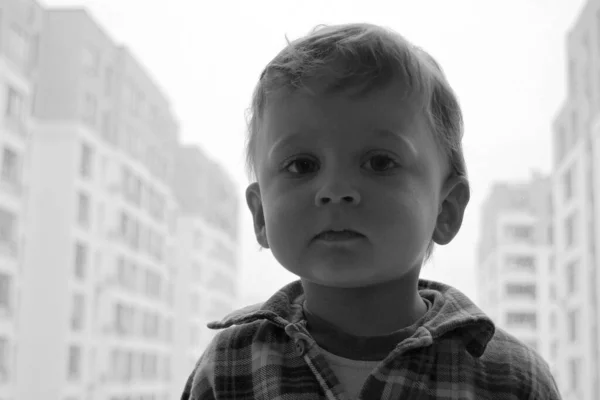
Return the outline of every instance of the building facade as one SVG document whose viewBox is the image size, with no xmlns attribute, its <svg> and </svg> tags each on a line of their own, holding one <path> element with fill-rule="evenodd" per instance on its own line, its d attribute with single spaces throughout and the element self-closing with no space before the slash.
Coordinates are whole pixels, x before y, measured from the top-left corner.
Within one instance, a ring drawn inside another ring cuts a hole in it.
<svg viewBox="0 0 600 400">
<path fill-rule="evenodd" d="M 590 0 L 584 6 L 577 20 L 568 34 L 566 42 L 567 70 L 567 94 L 563 104 L 558 112 L 553 125 L 552 145 L 553 149 L 552 188 L 555 210 L 554 219 L 557 233 L 555 247 L 557 268 L 559 272 L 558 289 L 564 323 L 560 335 L 559 357 L 560 373 L 558 377 L 565 399 L 579 399 L 588 400 L 600 398 L 600 333 L 598 325 L 600 318 L 600 307 L 598 298 L 600 257 L 600 145 L 600 129 L 598 117 L 600 109 L 600 0 Z"/>
<path fill-rule="evenodd" d="M 211 160 L 196 146 L 182 146 L 178 152 L 174 185 L 175 193 L 181 208 L 178 223 L 178 239 L 179 245 L 177 278 L 176 283 L 178 290 L 176 297 L 176 348 L 174 360 L 174 374 L 183 379 L 191 373 L 196 362 L 214 335 L 206 326 L 207 322 L 219 320 L 233 310 L 238 298 L 239 258 L 240 249 L 238 223 L 240 206 L 237 193 L 236 185 L 222 168 Z M 180 394 L 184 380 L 174 382 L 174 395 Z"/>
<path fill-rule="evenodd" d="M 531 182 L 516 184 L 497 183 L 493 186 L 483 206 L 480 233 L 477 269 L 478 303 L 496 324 L 534 349 L 549 363 L 553 372 L 557 373 L 559 321 L 556 281 L 556 271 L 552 246 L 554 233 L 552 215 L 551 188 L 550 179 L 535 173 Z"/>
<path fill-rule="evenodd" d="M 84 10 L 47 10 L 39 41 L 39 72 L 35 82 L 34 121 L 31 142 L 30 189 L 27 205 L 28 216 L 22 278 L 22 306 L 20 311 L 17 398 L 96 399 L 170 399 L 171 365 L 173 340 L 174 246 L 177 206 L 171 190 L 178 129 L 168 101 L 157 86 L 126 49 L 115 44 Z"/>
<path fill-rule="evenodd" d="M 25 230 L 27 215 L 26 201 L 29 190 L 29 180 L 32 119 L 31 114 L 36 75 L 38 71 L 37 49 L 44 11 L 33 1 L 3 0 L 0 4 L 0 398 L 16 398 L 17 386 L 17 356 L 19 348 L 19 327 L 21 323 L 21 301 L 23 293 L 22 266 L 26 243 Z"/>
</svg>

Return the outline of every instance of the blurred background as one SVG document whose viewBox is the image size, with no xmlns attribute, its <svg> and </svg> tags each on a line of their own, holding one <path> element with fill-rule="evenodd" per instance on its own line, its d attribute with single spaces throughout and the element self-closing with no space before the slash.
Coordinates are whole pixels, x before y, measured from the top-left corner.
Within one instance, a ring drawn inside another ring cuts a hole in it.
<svg viewBox="0 0 600 400">
<path fill-rule="evenodd" d="M 214 334 L 205 325 L 240 306 L 263 301 L 295 277 L 278 265 L 268 250 L 259 252 L 243 193 L 248 183 L 244 169 L 245 110 L 262 69 L 286 44 L 319 24 L 369 22 L 389 26 L 431 53 L 442 65 L 462 104 L 465 120 L 464 142 L 473 195 L 460 234 L 450 245 L 437 248 L 422 277 L 451 284 L 472 298 L 496 323 L 533 347 L 549 363 L 565 399 L 600 400 L 600 308 L 598 302 L 600 241 L 600 0 L 414 1 L 269 1 L 43 0 L 0 0 L 0 400 L 177 400 L 198 357 Z"/>
</svg>

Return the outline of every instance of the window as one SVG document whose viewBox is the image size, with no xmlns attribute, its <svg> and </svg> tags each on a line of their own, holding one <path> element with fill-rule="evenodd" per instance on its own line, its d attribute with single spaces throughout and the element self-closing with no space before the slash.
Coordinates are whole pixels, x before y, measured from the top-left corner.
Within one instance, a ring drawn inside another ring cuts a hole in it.
<svg viewBox="0 0 600 400">
<path fill-rule="evenodd" d="M 550 300 L 552 301 L 556 301 L 557 297 L 557 290 L 555 285 L 553 284 L 551 284 L 549 290 Z"/>
<path fill-rule="evenodd" d="M 581 363 L 579 359 L 575 358 L 571 358 L 569 361 L 569 386 L 571 390 L 578 390 L 580 386 L 579 378 L 581 374 L 580 365 Z"/>
<path fill-rule="evenodd" d="M 143 333 L 144 337 L 149 338 L 154 338 L 158 337 L 159 316 L 155 313 L 145 312 L 143 315 Z"/>
<path fill-rule="evenodd" d="M 8 47 L 7 52 L 10 58 L 21 67 L 27 67 L 29 62 L 30 54 L 29 43 L 29 39 L 23 31 L 18 27 L 13 25 L 10 30 L 8 36 Z"/>
<path fill-rule="evenodd" d="M 132 195 L 131 199 L 133 203 L 139 206 L 141 204 L 142 182 L 140 178 L 136 176 L 133 180 L 132 191 Z"/>
<path fill-rule="evenodd" d="M 0 208 L 0 242 L 10 244 L 14 244 L 15 240 L 16 218 L 14 214 L 10 212 Z"/>
<path fill-rule="evenodd" d="M 123 304 L 118 303 L 115 307 L 115 327 L 117 332 L 121 334 L 127 334 L 128 332 L 129 314 L 127 309 Z"/>
<path fill-rule="evenodd" d="M 3 152 L 2 165 L 1 177 L 3 181 L 8 182 L 15 184 L 20 181 L 19 174 L 19 157 L 17 153 L 13 150 L 5 147 Z"/>
<path fill-rule="evenodd" d="M 129 229 L 129 218 L 128 214 L 124 211 L 121 212 L 120 225 L 120 231 L 121 235 L 123 238 L 127 238 Z"/>
<path fill-rule="evenodd" d="M 140 240 L 139 239 L 139 234 L 140 226 L 138 221 L 136 220 L 131 220 L 131 227 L 130 246 L 135 250 L 139 249 Z"/>
<path fill-rule="evenodd" d="M 70 345 L 68 351 L 68 380 L 79 380 L 81 377 L 81 371 L 82 363 L 81 359 L 82 355 L 81 348 L 76 345 Z"/>
<path fill-rule="evenodd" d="M 536 299 L 536 284 L 524 284 L 508 283 L 505 288 L 507 295 L 511 297 L 523 297 L 532 299 Z"/>
<path fill-rule="evenodd" d="M 572 310 L 568 312 L 567 317 L 568 324 L 569 340 L 571 342 L 576 342 L 578 339 L 578 330 L 579 314 L 579 310 Z"/>
<path fill-rule="evenodd" d="M 71 328 L 72 330 L 77 332 L 83 330 L 84 326 L 85 308 L 85 298 L 83 294 L 77 293 L 73 295 L 72 301 L 72 305 Z"/>
<path fill-rule="evenodd" d="M 12 279 L 10 275 L 2 273 L 0 273 L 0 308 L 8 312 L 10 311 L 11 307 L 11 293 Z"/>
<path fill-rule="evenodd" d="M 127 263 L 123 256 L 119 256 L 117 259 L 117 280 L 120 286 L 125 287 L 129 286 L 128 285 Z"/>
<path fill-rule="evenodd" d="M 114 74 L 113 70 L 111 67 L 107 67 L 105 73 L 105 82 L 104 91 L 106 96 L 108 96 L 112 95 L 113 84 Z"/>
<path fill-rule="evenodd" d="M 90 213 L 91 209 L 90 200 L 88 195 L 80 192 L 78 196 L 78 205 L 77 220 L 79 225 L 84 228 L 88 228 L 90 225 Z"/>
<path fill-rule="evenodd" d="M 125 353 L 124 362 L 124 370 L 123 381 L 128 383 L 131 379 L 133 374 L 133 353 L 131 352 L 127 352 Z"/>
<path fill-rule="evenodd" d="M 95 76 L 98 74 L 98 71 L 100 59 L 99 52 L 89 47 L 83 48 L 82 59 L 82 65 L 85 71 L 88 75 Z"/>
<path fill-rule="evenodd" d="M 170 342 L 172 341 L 173 333 L 173 324 L 171 320 L 171 319 L 166 318 L 165 321 L 165 340 L 166 342 Z"/>
<path fill-rule="evenodd" d="M 567 138 L 565 128 L 562 126 L 557 126 L 555 129 L 555 152 L 556 158 L 555 163 L 558 164 L 564 157 L 566 153 L 567 147 Z"/>
<path fill-rule="evenodd" d="M 121 382 L 128 382 L 133 375 L 133 354 L 130 352 L 125 352 L 121 350 L 114 350 L 112 354 L 112 369 L 114 373 L 114 377 Z"/>
<path fill-rule="evenodd" d="M 158 360 L 156 355 L 152 354 L 145 353 L 142 357 L 142 373 L 143 377 L 149 380 L 157 377 L 158 373 L 158 368 L 157 362 Z"/>
<path fill-rule="evenodd" d="M 523 327 L 536 329 L 537 325 L 537 315 L 532 312 L 508 312 L 507 315 L 507 325 L 510 327 Z"/>
<path fill-rule="evenodd" d="M 130 188 L 131 186 L 131 182 L 133 178 L 132 174 L 127 166 L 123 165 L 121 169 L 121 180 L 122 190 L 126 197 L 129 198 L 131 190 Z"/>
<path fill-rule="evenodd" d="M 164 376 L 164 380 L 167 382 L 169 382 L 171 378 L 171 365 L 170 358 L 169 356 L 165 356 L 164 359 L 164 371 L 163 369 Z"/>
<path fill-rule="evenodd" d="M 161 290 L 161 277 L 156 273 L 152 271 L 146 271 L 145 288 L 145 293 L 149 298 L 158 299 L 160 298 Z"/>
<path fill-rule="evenodd" d="M 145 253 L 147 253 L 150 249 L 149 241 L 150 237 L 149 238 L 150 232 L 150 228 L 148 228 L 140 224 L 140 250 Z"/>
<path fill-rule="evenodd" d="M 38 66 L 39 58 L 40 40 L 40 36 L 39 34 L 35 34 L 30 37 L 30 66 L 32 67 L 36 67 Z"/>
<path fill-rule="evenodd" d="M 558 346 L 559 348 L 558 340 L 553 340 L 551 344 L 550 355 L 551 359 L 555 360 L 558 356 Z"/>
<path fill-rule="evenodd" d="M 75 276 L 81 280 L 85 279 L 87 267 L 88 259 L 88 250 L 87 245 L 78 241 L 75 245 Z"/>
<path fill-rule="evenodd" d="M 24 96 L 14 88 L 8 85 L 7 93 L 6 117 L 19 124 L 23 123 L 25 119 L 25 103 Z"/>
<path fill-rule="evenodd" d="M 555 330 L 557 325 L 557 319 L 556 312 L 552 311 L 550 315 L 550 328 L 553 330 Z"/>
<path fill-rule="evenodd" d="M 139 248 L 140 242 L 140 231 L 139 222 L 134 219 L 129 217 L 125 211 L 121 211 L 121 220 L 120 225 L 121 235 L 125 242 L 132 248 L 136 250 Z"/>
<path fill-rule="evenodd" d="M 575 95 L 577 91 L 577 71 L 576 64 L 575 60 L 571 59 L 569 62 L 568 72 L 569 76 L 569 84 L 570 94 Z"/>
<path fill-rule="evenodd" d="M 533 227 L 525 225 L 509 225 L 505 227 L 505 233 L 506 237 L 515 242 L 532 241 L 534 232 Z"/>
<path fill-rule="evenodd" d="M 112 124 L 112 116 L 110 111 L 104 111 L 102 115 L 101 126 L 100 128 L 102 136 L 106 141 L 112 144 L 116 144 L 116 138 L 114 134 L 114 130 Z"/>
<path fill-rule="evenodd" d="M 565 201 L 567 201 L 571 199 L 573 195 L 573 180 L 574 170 L 575 166 L 573 165 L 568 169 L 564 172 L 563 179 L 563 194 Z"/>
<path fill-rule="evenodd" d="M 10 361 L 10 347 L 8 339 L 5 337 L 0 337 L 0 382 L 4 383 L 9 381 Z"/>
<path fill-rule="evenodd" d="M 92 178 L 92 173 L 93 151 L 90 145 L 86 144 L 87 143 L 82 143 L 81 148 L 80 171 L 81 178 Z"/>
<path fill-rule="evenodd" d="M 84 98 L 83 111 L 83 120 L 92 126 L 96 125 L 97 100 L 94 95 L 90 93 L 86 93 Z"/>
<path fill-rule="evenodd" d="M 201 266 L 198 262 L 194 261 L 191 264 L 191 270 L 192 280 L 194 283 L 198 283 L 201 281 L 202 275 L 202 270 Z"/>
<path fill-rule="evenodd" d="M 566 218 L 565 223 L 565 246 L 567 249 L 573 247 L 577 242 L 576 232 L 577 226 L 577 215 L 575 212 Z"/>
<path fill-rule="evenodd" d="M 128 306 L 120 303 L 115 304 L 115 328 L 116 332 L 122 335 L 130 335 L 135 333 L 135 322 L 137 319 L 136 314 L 136 310 L 132 306 Z"/>
<path fill-rule="evenodd" d="M 199 250 L 201 250 L 202 249 L 203 237 L 202 233 L 198 231 L 197 230 L 194 234 L 194 243 L 193 245 L 194 249 Z"/>
<path fill-rule="evenodd" d="M 510 255 L 506 257 L 506 263 L 509 269 L 517 271 L 535 272 L 535 259 L 533 256 L 525 255 Z"/>
<path fill-rule="evenodd" d="M 569 263 L 566 268 L 567 292 L 570 295 L 575 293 L 577 289 L 577 280 L 579 265 L 577 261 L 572 261 L 574 262 Z"/>
<path fill-rule="evenodd" d="M 125 149 L 128 154 L 137 159 L 139 155 L 140 139 L 139 134 L 131 127 L 129 127 L 126 132 L 125 141 L 126 139 L 125 145 Z"/>
<path fill-rule="evenodd" d="M 160 262 L 163 261 L 164 255 L 164 240 L 163 236 L 159 234 L 159 235 L 156 236 L 156 240 L 155 244 L 156 244 L 154 255 L 155 259 Z"/>
<path fill-rule="evenodd" d="M 574 143 L 576 138 L 579 136 L 579 127 L 578 114 L 575 108 L 571 112 L 571 126 L 574 139 L 573 139 L 571 143 Z"/>
</svg>

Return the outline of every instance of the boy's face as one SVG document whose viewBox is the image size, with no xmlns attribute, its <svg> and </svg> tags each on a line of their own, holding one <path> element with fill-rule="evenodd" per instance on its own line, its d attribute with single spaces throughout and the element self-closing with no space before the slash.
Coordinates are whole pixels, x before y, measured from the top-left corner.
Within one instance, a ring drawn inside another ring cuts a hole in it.
<svg viewBox="0 0 600 400">
<path fill-rule="evenodd" d="M 468 199 L 468 183 L 462 178 L 447 179 L 449 164 L 437 145 L 422 115 L 413 110 L 403 96 L 404 89 L 400 81 L 356 99 L 346 95 L 313 95 L 301 90 L 272 95 L 263 116 L 256 154 L 258 181 L 247 188 L 247 201 L 253 216 L 257 238 L 264 247 L 269 247 L 282 266 L 303 279 L 325 286 L 352 288 L 372 285 L 402 278 L 406 273 L 420 267 L 431 238 L 442 244 L 448 243 L 458 231 Z M 328 230 L 351 230 L 359 235 L 319 235 Z"/>
</svg>

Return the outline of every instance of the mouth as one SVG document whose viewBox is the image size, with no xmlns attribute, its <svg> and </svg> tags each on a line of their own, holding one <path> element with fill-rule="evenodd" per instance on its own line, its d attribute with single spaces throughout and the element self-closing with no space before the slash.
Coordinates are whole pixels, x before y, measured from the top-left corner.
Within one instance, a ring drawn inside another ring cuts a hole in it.
<svg viewBox="0 0 600 400">
<path fill-rule="evenodd" d="M 352 230 L 346 229 L 341 230 L 327 230 L 322 232 L 315 237 L 316 240 L 329 241 L 346 241 L 355 239 L 364 238 L 364 235 L 358 232 Z"/>
</svg>

